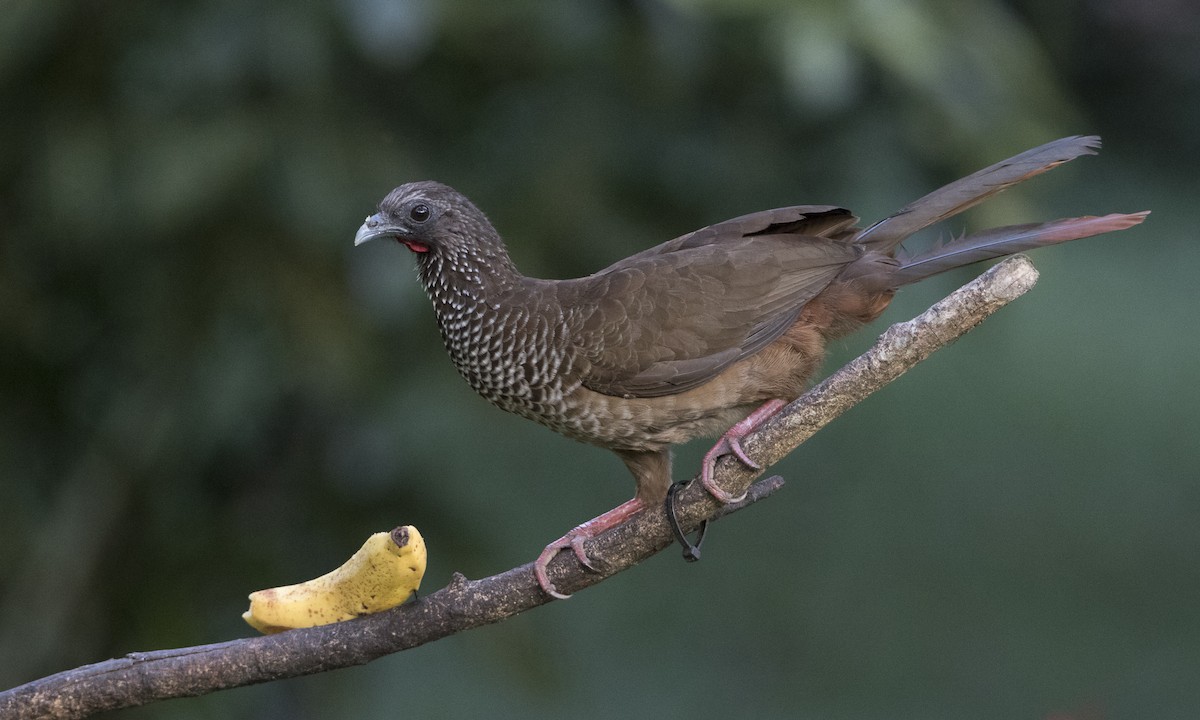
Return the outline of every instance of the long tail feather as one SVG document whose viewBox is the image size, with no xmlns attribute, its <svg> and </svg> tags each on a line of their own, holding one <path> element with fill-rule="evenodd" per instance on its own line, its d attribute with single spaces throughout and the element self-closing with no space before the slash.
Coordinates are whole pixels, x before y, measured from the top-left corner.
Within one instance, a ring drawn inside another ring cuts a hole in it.
<svg viewBox="0 0 1200 720">
<path fill-rule="evenodd" d="M 1114 214 L 1061 219 L 1048 222 L 998 227 L 964 237 L 904 261 L 891 277 L 896 287 L 917 282 L 933 275 L 966 265 L 1032 249 L 1128 228 L 1141 223 L 1150 212 L 1146 211 L 1132 214 Z"/>
<path fill-rule="evenodd" d="M 906 238 L 918 231 L 974 206 L 991 196 L 1011 186 L 1083 155 L 1095 154 L 1100 145 L 1100 138 L 1096 136 L 1073 136 L 1054 141 L 1026 151 L 967 176 L 930 193 L 863 231 L 856 241 L 879 251 L 886 252 L 897 246 Z"/>
</svg>

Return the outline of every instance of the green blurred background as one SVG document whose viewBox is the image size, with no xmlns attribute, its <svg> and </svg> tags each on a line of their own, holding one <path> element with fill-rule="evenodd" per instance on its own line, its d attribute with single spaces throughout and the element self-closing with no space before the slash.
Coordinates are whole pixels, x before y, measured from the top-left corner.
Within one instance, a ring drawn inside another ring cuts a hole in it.
<svg viewBox="0 0 1200 720">
<path fill-rule="evenodd" d="M 240 619 L 248 591 L 315 576 L 338 564 L 372 531 L 416 523 L 432 548 L 425 590 L 440 588 L 455 569 L 475 578 L 530 561 L 548 540 L 630 496 L 633 484 L 616 458 L 494 409 L 470 392 L 447 360 L 407 252 L 391 243 L 352 248 L 354 229 L 394 184 L 429 177 L 457 186 L 490 214 L 526 273 L 547 277 L 581 276 L 653 243 L 737 214 L 789 203 L 841 203 L 871 222 L 940 184 L 1040 142 L 1073 133 L 1102 133 L 1106 149 L 997 198 L 945 231 L 1089 213 L 1154 210 L 1144 227 L 1035 253 L 1043 280 L 1033 292 L 828 428 L 776 468 L 791 482 L 778 497 L 716 525 L 701 564 L 685 565 L 674 550 L 569 601 L 359 668 L 116 713 L 121 718 L 536 717 L 1193 718 L 1200 708 L 1200 508 L 1196 291 L 1200 106 L 1200 5 L 1182 0 L 964 0 L 509 2 L 350 0 L 217 0 L 209 2 L 8 0 L 0 16 L 0 688 L 130 651 L 200 644 L 252 634 Z M 830 365 L 859 353 L 887 323 L 906 319 L 979 271 L 975 267 L 906 290 L 880 323 L 833 349 Z M 679 452 L 677 474 L 693 472 L 702 446 Z"/>
</svg>

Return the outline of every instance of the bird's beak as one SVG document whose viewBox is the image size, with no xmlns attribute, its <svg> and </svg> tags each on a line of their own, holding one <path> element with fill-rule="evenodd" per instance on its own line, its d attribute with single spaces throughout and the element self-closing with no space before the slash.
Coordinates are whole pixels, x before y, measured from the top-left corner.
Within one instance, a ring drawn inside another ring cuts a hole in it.
<svg viewBox="0 0 1200 720">
<path fill-rule="evenodd" d="M 397 237 L 403 233 L 402 229 L 389 223 L 378 213 L 367 218 L 357 231 L 355 236 L 354 245 L 357 246 L 374 239 L 381 237 Z"/>
</svg>

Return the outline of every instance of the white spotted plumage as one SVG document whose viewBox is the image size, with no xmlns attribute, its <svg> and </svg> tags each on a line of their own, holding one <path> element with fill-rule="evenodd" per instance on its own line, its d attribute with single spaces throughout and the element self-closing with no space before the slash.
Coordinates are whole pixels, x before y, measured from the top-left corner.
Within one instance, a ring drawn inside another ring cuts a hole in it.
<svg viewBox="0 0 1200 720">
<path fill-rule="evenodd" d="M 476 392 L 500 408 L 538 421 L 569 435 L 577 435 L 582 429 L 564 399 L 579 387 L 578 381 L 564 385 L 561 373 L 568 363 L 569 341 L 561 318 L 553 319 L 524 307 L 496 300 L 486 302 L 480 299 L 486 295 L 502 294 L 509 281 L 504 276 L 509 264 L 481 256 L 472 245 L 446 245 L 420 256 L 420 276 L 426 292 L 433 304 L 444 344 L 458 371 Z"/>
</svg>

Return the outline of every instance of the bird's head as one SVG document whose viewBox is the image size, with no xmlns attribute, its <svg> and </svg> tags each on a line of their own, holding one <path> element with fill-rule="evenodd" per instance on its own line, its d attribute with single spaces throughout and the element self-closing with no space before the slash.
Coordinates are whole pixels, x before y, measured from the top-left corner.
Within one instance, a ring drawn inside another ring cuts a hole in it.
<svg viewBox="0 0 1200 720">
<path fill-rule="evenodd" d="M 488 258 L 503 247 L 498 235 L 483 213 L 463 195 L 448 186 L 432 181 L 421 181 L 401 185 L 388 194 L 379 205 L 379 212 L 366 218 L 355 237 L 355 246 L 382 237 L 393 238 L 419 256 L 435 255 L 445 259 L 473 257 Z"/>
</svg>

